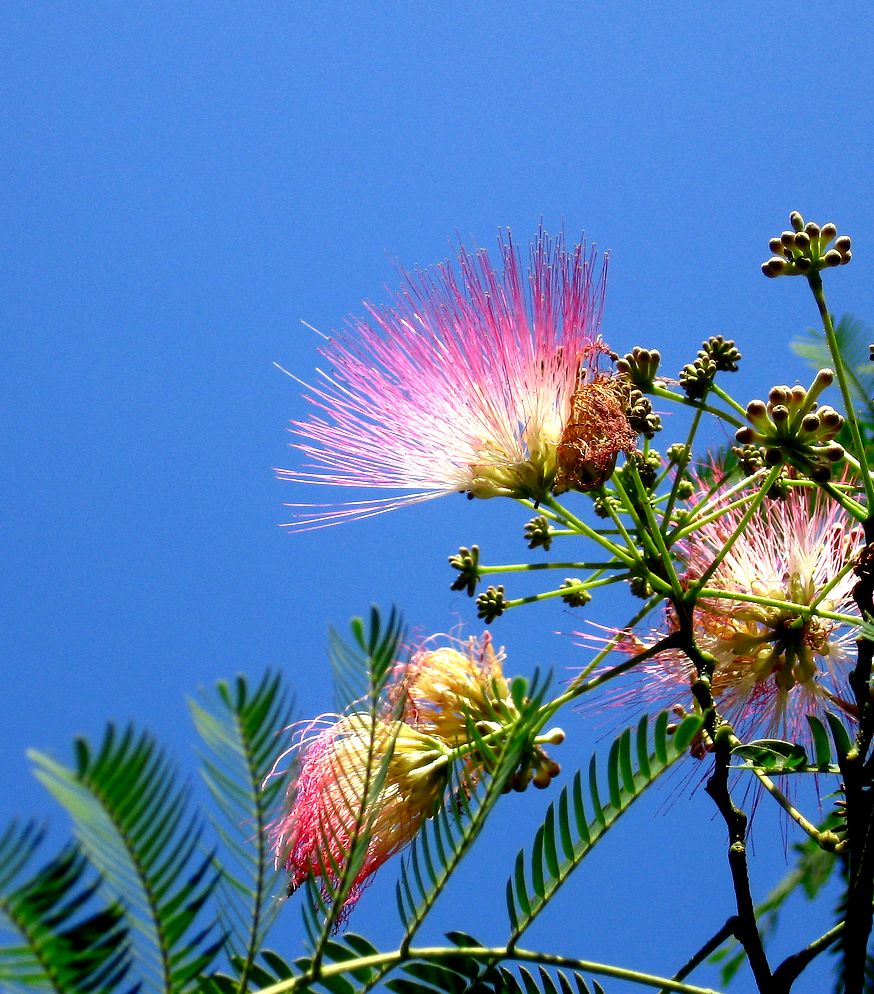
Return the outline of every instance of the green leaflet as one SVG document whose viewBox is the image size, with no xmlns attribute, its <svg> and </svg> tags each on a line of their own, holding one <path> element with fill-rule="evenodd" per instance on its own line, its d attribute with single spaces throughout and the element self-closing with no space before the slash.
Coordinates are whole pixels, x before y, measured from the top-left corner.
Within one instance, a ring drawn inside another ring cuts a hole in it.
<svg viewBox="0 0 874 994">
<path fill-rule="evenodd" d="M 47 864 L 32 873 L 29 867 L 42 840 L 42 833 L 32 824 L 19 825 L 13 822 L 0 837 L 0 930 L 19 936 L 20 944 L 0 947 L 0 987 L 5 993 L 19 990 L 50 989 L 68 994 L 98 994 L 123 990 L 130 966 L 130 951 L 126 937 L 122 908 L 117 902 L 102 906 L 95 898 L 99 882 L 84 855 L 76 846 L 69 846 Z"/>
<path fill-rule="evenodd" d="M 344 710 L 350 702 L 367 700 L 374 704 L 385 688 L 399 657 L 399 652 L 403 637 L 403 623 L 399 612 L 392 608 L 385 623 L 375 605 L 370 611 L 368 625 L 360 618 L 354 618 L 351 623 L 352 635 L 352 645 L 347 644 L 333 629 L 329 634 L 329 652 L 338 701 L 337 706 L 338 711 Z"/>
<path fill-rule="evenodd" d="M 597 755 L 593 755 L 589 767 L 587 798 L 583 779 L 578 771 L 570 785 L 563 789 L 557 801 L 550 804 L 543 823 L 537 831 L 528 856 L 523 849 L 518 854 L 513 875 L 507 886 L 507 899 L 512 945 L 546 905 L 561 885 L 601 837 L 644 790 L 684 753 L 686 747 L 701 727 L 703 721 L 697 716 L 687 716 L 671 737 L 668 733 L 667 715 L 663 713 L 655 721 L 650 749 L 647 717 L 642 719 L 636 731 L 637 769 L 632 762 L 632 729 L 627 729 L 612 743 L 607 760 L 607 801 L 603 800 L 599 779 Z M 586 815 L 586 800 L 593 817 Z"/>
<path fill-rule="evenodd" d="M 96 754 L 83 739 L 76 742 L 76 766 L 66 766 L 35 750 L 28 753 L 36 766 L 36 776 L 70 814 L 81 848 L 103 879 L 102 888 L 111 900 L 123 903 L 131 931 L 132 951 L 146 989 L 176 994 L 196 988 L 198 977 L 206 970 L 222 943 L 215 931 L 200 913 L 218 880 L 211 856 L 201 849 L 202 820 L 189 812 L 189 792 L 178 787 L 174 768 L 151 736 L 129 728 L 120 734 L 110 725 Z"/>
<path fill-rule="evenodd" d="M 216 895 L 220 925 L 225 937 L 225 951 L 237 966 L 236 990 L 245 991 L 249 972 L 280 904 L 271 899 L 278 886 L 266 827 L 278 815 L 277 806 L 287 787 L 288 776 L 276 776 L 261 787 L 281 748 L 275 734 L 291 722 L 291 708 L 279 674 L 267 672 L 252 689 L 240 675 L 233 683 L 220 681 L 212 695 L 202 695 L 203 702 L 189 700 L 191 715 L 205 748 L 201 755 L 201 773 L 217 808 L 208 815 L 222 845 L 217 860 L 222 872 Z"/>
<path fill-rule="evenodd" d="M 525 689 L 528 696 L 519 700 L 520 721 L 499 748 L 487 745 L 472 723 L 468 728 L 468 734 L 480 755 L 488 756 L 491 770 L 472 785 L 463 770 L 454 769 L 447 794 L 452 798 L 439 808 L 414 841 L 403 867 L 397 890 L 398 905 L 405 931 L 402 946 L 407 946 L 453 872 L 480 832 L 490 811 L 529 745 L 539 707 L 546 689 L 546 682 L 536 678 Z"/>
</svg>

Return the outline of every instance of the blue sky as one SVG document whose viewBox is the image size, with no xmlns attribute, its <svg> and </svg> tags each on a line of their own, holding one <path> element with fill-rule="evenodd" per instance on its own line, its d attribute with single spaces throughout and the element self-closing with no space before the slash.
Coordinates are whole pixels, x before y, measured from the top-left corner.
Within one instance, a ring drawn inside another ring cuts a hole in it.
<svg viewBox="0 0 874 994">
<path fill-rule="evenodd" d="M 53 4 L 7 3 L 0 12 L 2 333 L 2 688 L 0 718 L 4 763 L 0 813 L 52 817 L 53 808 L 31 776 L 23 750 L 32 745 L 67 758 L 74 734 L 98 737 L 107 718 L 150 727 L 192 772 L 194 741 L 184 697 L 224 676 L 280 666 L 297 689 L 301 716 L 331 707 L 325 632 L 375 603 L 399 603 L 411 625 L 429 633 L 476 622 L 470 600 L 449 590 L 445 556 L 476 540 L 497 560 L 520 558 L 524 510 L 451 498 L 344 528 L 293 536 L 277 527 L 300 492 L 273 477 L 272 467 L 293 464 L 285 425 L 306 412 L 296 386 L 272 364 L 309 377 L 318 339 L 301 321 L 327 332 L 397 283 L 395 265 L 429 265 L 448 257 L 455 242 L 492 247 L 500 226 L 524 244 L 542 221 L 612 252 L 603 334 L 620 353 L 637 344 L 661 348 L 667 369 L 679 369 L 711 333 L 734 337 L 747 357 L 738 394 L 751 397 L 808 375 L 786 343 L 816 318 L 812 303 L 793 281 L 765 281 L 758 266 L 792 208 L 854 236 L 855 261 L 830 279 L 831 308 L 872 318 L 872 25 L 869 5 L 653 4 Z M 710 917 L 688 891 L 725 887 L 721 831 L 703 798 L 676 781 L 647 811 L 619 827 L 562 899 L 544 944 L 668 973 L 730 913 L 728 892 Z M 450 896 L 442 925 L 485 932 L 503 911 L 503 882 L 511 854 L 529 838 L 520 813 L 546 803 L 541 797 L 517 801 Z M 493 626 L 512 672 L 580 665 L 580 654 L 564 636 L 576 619 L 560 605 L 511 614 Z M 560 760 L 571 771 L 607 730 L 571 713 Z M 782 871 L 783 841 L 764 837 L 752 866 L 760 895 Z M 368 893 L 355 928 L 379 930 L 390 881 Z M 627 914 L 626 898 L 633 887 L 662 924 L 651 932 Z M 289 908 L 276 943 L 295 953 L 301 941 L 297 913 Z M 598 620 L 622 621 L 607 601 Z M 470 886 L 483 906 L 470 909 Z"/>
</svg>

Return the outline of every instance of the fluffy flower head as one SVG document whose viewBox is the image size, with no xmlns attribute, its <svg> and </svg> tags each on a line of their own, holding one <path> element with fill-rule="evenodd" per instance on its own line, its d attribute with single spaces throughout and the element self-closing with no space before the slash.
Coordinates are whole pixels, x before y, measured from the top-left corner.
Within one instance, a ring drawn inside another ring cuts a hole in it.
<svg viewBox="0 0 874 994">
<path fill-rule="evenodd" d="M 316 410 L 307 420 L 292 423 L 297 448 L 307 458 L 306 468 L 279 470 L 281 476 L 295 481 L 336 486 L 401 491 L 393 496 L 325 507 L 302 512 L 293 526 L 310 528 L 369 515 L 455 491 L 477 497 L 508 496 L 542 499 L 554 486 L 557 470 L 557 452 L 578 385 L 597 375 L 598 358 L 607 351 L 599 336 L 606 270 L 582 244 L 567 248 L 562 236 L 553 241 L 541 231 L 531 248 L 527 278 L 509 234 L 500 240 L 501 269 L 495 270 L 486 252 L 459 252 L 457 271 L 449 264 L 407 276 L 391 307 L 368 307 L 368 317 L 352 320 L 347 334 L 330 339 L 321 351 L 328 365 L 306 396 Z"/>
<path fill-rule="evenodd" d="M 862 540 L 860 528 L 821 490 L 792 487 L 785 499 L 765 502 L 705 583 L 708 588 L 769 599 L 777 604 L 760 604 L 720 597 L 701 598 L 693 614 L 694 635 L 699 648 L 715 657 L 712 690 L 718 707 L 742 737 L 770 734 L 802 742 L 808 733 L 804 717 L 830 705 L 848 709 L 847 677 L 854 662 L 856 627 L 838 621 L 797 611 L 792 604 L 850 616 L 859 614 L 851 596 L 856 577 L 847 568 Z M 670 648 L 636 668 L 637 688 L 623 696 L 665 705 L 689 702 L 688 689 L 695 677 L 694 664 L 681 652 Z M 731 506 L 717 494 L 714 502 L 725 512 L 701 525 L 684 542 L 685 580 L 689 585 L 701 578 L 737 528 L 745 508 Z M 656 638 L 644 640 L 630 634 L 617 634 L 619 650 L 634 654 L 652 646 Z M 670 607 L 667 613 L 667 631 L 677 626 Z"/>
<path fill-rule="evenodd" d="M 336 884 L 339 870 L 344 864 L 362 824 L 368 841 L 366 854 L 344 903 L 341 919 L 354 906 L 367 880 L 390 857 L 409 843 L 439 801 L 446 783 L 447 764 L 440 761 L 445 752 L 439 742 L 403 722 L 382 720 L 365 713 L 350 713 L 329 724 L 317 721 L 304 727 L 294 748 L 301 752 L 300 773 L 290 789 L 288 812 L 273 826 L 272 839 L 279 863 L 289 874 L 289 893 L 312 875 Z"/>
<path fill-rule="evenodd" d="M 403 700 L 403 717 L 419 730 L 435 736 L 453 746 L 468 738 L 468 722 L 474 722 L 486 727 L 504 724 L 517 714 L 503 670 L 503 652 L 495 652 L 488 632 L 481 639 L 471 638 L 464 642 L 433 648 L 424 647 L 413 655 L 402 679 L 394 689 L 395 698 Z"/>
</svg>

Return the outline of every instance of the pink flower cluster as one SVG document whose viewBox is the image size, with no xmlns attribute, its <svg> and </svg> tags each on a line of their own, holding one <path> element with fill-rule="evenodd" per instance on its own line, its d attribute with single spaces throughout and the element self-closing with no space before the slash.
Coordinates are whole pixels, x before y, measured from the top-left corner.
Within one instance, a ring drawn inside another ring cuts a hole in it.
<svg viewBox="0 0 874 994">
<path fill-rule="evenodd" d="M 712 687 L 717 706 L 742 739 L 766 734 L 803 742 L 808 736 L 805 716 L 833 707 L 854 713 L 846 680 L 855 660 L 856 626 L 814 612 L 859 617 L 851 592 L 856 579 L 850 566 L 862 541 L 861 528 L 822 490 L 793 485 L 784 499 L 766 501 L 736 538 L 705 585 L 709 590 L 725 592 L 700 598 L 693 613 L 693 630 L 698 647 L 715 658 Z M 711 499 L 703 486 L 691 503 L 707 506 L 700 525 L 683 541 L 684 584 L 693 585 L 705 574 L 739 527 L 745 504 L 729 504 L 724 486 Z M 691 661 L 680 650 L 668 649 L 641 664 L 633 672 L 632 685 L 619 691 L 622 701 L 661 707 L 690 704 L 689 688 L 697 673 Z M 677 625 L 669 607 L 664 631 L 644 638 L 615 630 L 605 640 L 578 632 L 586 645 L 615 640 L 616 649 L 632 655 L 647 649 Z M 749 601 L 749 596 L 769 603 Z"/>
<path fill-rule="evenodd" d="M 368 516 L 455 491 L 477 497 L 506 496 L 542 499 L 556 482 L 556 452 L 578 385 L 597 372 L 598 357 L 607 350 L 598 336 L 607 270 L 582 243 L 567 248 L 562 235 L 553 241 L 541 230 L 531 248 L 527 276 L 509 234 L 499 241 L 502 269 L 495 271 L 486 251 L 459 251 L 457 271 L 449 264 L 407 276 L 391 307 L 368 306 L 368 317 L 353 319 L 348 333 L 328 340 L 321 352 L 327 364 L 306 396 L 315 409 L 309 419 L 291 423 L 296 447 L 308 460 L 303 468 L 277 470 L 281 477 L 298 482 L 339 487 L 400 491 L 390 496 L 329 505 L 288 505 L 300 509 L 290 527 L 311 528 Z"/>
</svg>

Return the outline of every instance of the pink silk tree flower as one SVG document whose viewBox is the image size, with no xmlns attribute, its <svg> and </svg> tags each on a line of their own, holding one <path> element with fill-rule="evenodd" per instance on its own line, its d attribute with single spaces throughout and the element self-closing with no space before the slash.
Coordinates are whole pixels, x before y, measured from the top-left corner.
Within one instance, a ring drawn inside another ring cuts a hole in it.
<svg viewBox="0 0 874 994">
<path fill-rule="evenodd" d="M 293 751 L 300 755 L 300 772 L 288 790 L 288 811 L 272 826 L 271 837 L 277 864 L 289 872 L 289 895 L 311 876 L 325 879 L 325 897 L 337 884 L 356 836 L 366 840 L 366 852 L 344 901 L 337 924 L 345 920 L 377 868 L 411 841 L 427 818 L 432 815 L 443 794 L 448 774 L 445 750 L 438 741 L 404 723 L 376 718 L 367 713 L 353 713 L 338 717 L 317 720 L 300 727 L 296 742 L 278 759 L 273 771 Z"/>
<path fill-rule="evenodd" d="M 820 713 L 832 705 L 853 716 L 847 677 L 855 663 L 856 627 L 836 620 L 801 614 L 781 601 L 839 614 L 859 616 L 851 593 L 856 580 L 849 566 L 862 542 L 862 529 L 821 490 L 794 486 L 782 500 L 766 500 L 705 583 L 708 588 L 771 599 L 778 604 L 765 605 L 718 597 L 700 598 L 692 619 L 697 646 L 715 658 L 712 689 L 717 706 L 741 738 L 776 736 L 802 742 L 809 737 L 805 715 Z M 689 688 L 696 676 L 694 665 L 680 650 L 668 649 L 634 668 L 634 688 L 621 691 L 622 700 L 669 706 L 691 702 Z M 729 507 L 722 501 L 724 513 L 702 524 L 684 540 L 681 552 L 686 565 L 683 581 L 688 586 L 700 579 L 738 526 L 744 507 Z M 677 626 L 671 607 L 667 608 L 666 631 L 641 639 L 631 633 L 616 633 L 616 649 L 631 655 L 646 649 Z M 579 632 L 588 645 L 600 640 Z M 719 493 L 710 505 L 719 508 Z"/>
<path fill-rule="evenodd" d="M 312 528 L 367 516 L 448 493 L 466 493 L 473 497 L 545 498 L 556 482 L 558 448 L 578 385 L 596 376 L 599 358 L 608 352 L 599 335 L 607 268 L 582 243 L 569 248 L 561 235 L 553 241 L 541 230 L 531 247 L 527 276 L 509 234 L 499 240 L 501 267 L 496 271 L 484 249 L 472 254 L 460 248 L 457 271 L 449 263 L 404 277 L 404 284 L 389 308 L 367 305 L 368 317 L 352 319 L 346 333 L 329 339 L 320 351 L 327 365 L 305 395 L 315 409 L 307 420 L 292 422 L 293 444 L 307 459 L 303 468 L 278 470 L 279 476 L 293 481 L 339 487 L 396 491 L 395 495 L 332 505 L 288 505 L 303 509 L 289 527 Z"/>
</svg>

